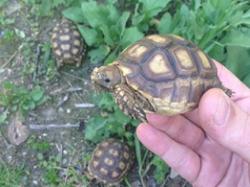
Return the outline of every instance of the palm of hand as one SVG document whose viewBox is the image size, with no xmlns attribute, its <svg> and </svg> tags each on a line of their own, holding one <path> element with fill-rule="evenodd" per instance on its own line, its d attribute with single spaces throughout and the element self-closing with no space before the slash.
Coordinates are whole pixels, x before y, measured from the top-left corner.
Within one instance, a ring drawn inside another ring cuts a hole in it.
<svg viewBox="0 0 250 187">
<path fill-rule="evenodd" d="M 213 113 L 220 112 L 220 102 L 214 102 L 213 98 L 218 98 L 222 94 L 220 90 L 213 90 L 208 94 L 202 97 L 208 97 L 202 100 L 198 109 L 187 114 L 170 117 L 155 115 L 149 115 L 148 118 L 149 125 L 141 125 L 137 130 L 137 134 L 142 143 L 153 152 L 157 154 L 175 170 L 195 186 L 220 186 L 224 187 L 246 186 L 250 186 L 250 167 L 247 161 L 229 149 L 222 144 L 215 141 L 217 137 L 224 133 L 227 138 L 237 139 L 244 138 L 244 132 L 239 133 L 229 134 L 230 130 L 223 129 L 225 132 L 213 132 L 213 129 L 208 126 L 213 121 L 207 120 Z M 235 92 L 232 98 L 234 100 L 236 108 L 250 114 L 250 90 L 238 80 L 238 79 L 222 66 L 216 63 L 218 70 L 218 74 L 224 85 L 227 86 Z M 248 121 L 242 117 L 237 119 L 239 124 Z M 233 107 L 230 112 L 235 112 Z M 246 147 L 239 147 L 238 149 L 243 149 Z"/>
</svg>

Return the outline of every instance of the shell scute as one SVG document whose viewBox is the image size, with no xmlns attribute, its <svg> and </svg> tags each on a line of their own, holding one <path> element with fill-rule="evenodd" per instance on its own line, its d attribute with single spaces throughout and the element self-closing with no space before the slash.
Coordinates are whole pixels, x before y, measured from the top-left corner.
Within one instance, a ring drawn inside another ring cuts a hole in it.
<svg viewBox="0 0 250 187">
<path fill-rule="evenodd" d="M 128 86 L 142 95 L 149 101 L 156 110 L 155 112 L 171 115 L 179 113 L 183 113 L 190 110 L 196 106 L 202 94 L 210 87 L 220 87 L 221 83 L 217 76 L 217 71 L 215 66 L 211 59 L 193 43 L 181 37 L 174 35 L 169 35 L 165 36 L 159 35 L 150 35 L 132 45 L 125 49 L 119 57 L 118 68 L 119 65 Z"/>
<path fill-rule="evenodd" d="M 71 21 L 63 19 L 62 22 L 58 23 L 55 27 L 52 32 L 51 40 L 53 52 L 56 59 L 57 64 L 59 67 L 64 64 L 75 64 L 80 65 L 81 62 L 86 50 L 86 46 L 83 40 L 81 39 L 80 34 L 78 30 L 74 24 Z"/>
<path fill-rule="evenodd" d="M 123 143 L 118 140 L 111 138 L 110 138 L 98 144 L 93 152 L 91 160 L 89 162 L 88 166 L 88 170 L 89 174 L 100 182 L 106 183 L 109 184 L 116 184 L 120 182 L 130 168 L 132 163 L 131 161 L 132 159 L 132 155 L 129 148 L 127 144 Z M 98 156 L 97 156 L 96 152 L 102 152 L 102 154 Z"/>
</svg>

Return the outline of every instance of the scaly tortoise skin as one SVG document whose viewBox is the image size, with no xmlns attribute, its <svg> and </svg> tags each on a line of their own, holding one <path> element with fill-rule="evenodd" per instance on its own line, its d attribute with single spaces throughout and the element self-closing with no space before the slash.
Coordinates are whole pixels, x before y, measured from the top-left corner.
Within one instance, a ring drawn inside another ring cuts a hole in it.
<svg viewBox="0 0 250 187">
<path fill-rule="evenodd" d="M 66 19 L 63 19 L 62 21 L 55 26 L 52 32 L 51 40 L 53 52 L 56 59 L 57 67 L 60 67 L 65 64 L 74 64 L 78 67 L 80 66 L 82 59 L 82 58 L 85 54 L 86 50 L 86 46 L 84 42 L 81 38 L 81 37 L 80 33 L 75 25 L 70 21 Z"/>
<path fill-rule="evenodd" d="M 146 113 L 152 112 L 169 116 L 179 114 L 185 113 L 194 109 L 197 105 L 203 93 L 211 88 L 221 88 L 230 96 L 233 92 L 223 86 L 217 75 L 217 70 L 213 60 L 208 57 L 204 52 L 191 42 L 175 35 L 150 35 L 133 44 L 127 48 L 119 55 L 118 59 L 108 66 L 104 66 L 94 69 L 92 73 L 91 78 L 94 84 L 104 90 L 112 92 L 116 102 L 124 113 L 142 121 L 146 121 Z"/>
<path fill-rule="evenodd" d="M 89 161 L 88 168 L 88 174 L 89 178 L 95 179 L 99 182 L 101 182 L 110 186 L 118 184 L 123 178 L 127 173 L 127 171 L 131 168 L 133 157 L 133 155 L 127 144 L 120 141 L 116 139 L 110 138 L 99 143 L 93 152 L 91 160 Z"/>
</svg>

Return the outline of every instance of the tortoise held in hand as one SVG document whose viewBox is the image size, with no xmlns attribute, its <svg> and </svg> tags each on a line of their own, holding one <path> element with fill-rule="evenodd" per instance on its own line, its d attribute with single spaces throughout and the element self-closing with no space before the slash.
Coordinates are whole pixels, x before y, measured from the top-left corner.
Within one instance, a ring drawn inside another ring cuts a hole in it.
<svg viewBox="0 0 250 187">
<path fill-rule="evenodd" d="M 223 86 L 217 75 L 217 69 L 212 59 L 211 59 L 193 43 L 175 35 L 169 35 L 165 36 L 159 35 L 150 35 L 138 41 L 127 48 L 122 52 L 116 61 L 109 65 L 95 68 L 92 73 L 91 78 L 95 85 L 107 91 L 112 92 L 116 102 L 124 113 L 142 121 L 146 121 L 146 113 L 152 112 L 169 116 L 184 113 L 192 110 L 197 106 L 202 95 L 206 91 L 211 88 L 220 88 L 230 96 L 233 92 Z"/>
<path fill-rule="evenodd" d="M 51 40 L 52 44 L 53 53 L 54 53 L 56 59 L 57 67 L 59 67 L 63 65 L 64 64 L 75 64 L 77 67 L 81 65 L 82 58 L 85 54 L 86 50 L 86 46 L 84 42 L 81 38 L 80 33 L 75 25 L 71 21 L 64 19 L 61 22 L 56 25 L 52 32 Z"/>
<path fill-rule="evenodd" d="M 127 144 L 123 143 L 117 139 L 109 138 L 99 143 L 93 152 L 91 160 L 89 161 L 88 168 L 88 177 L 92 179 L 96 179 L 99 183 L 100 182 L 110 185 L 109 186 L 118 184 L 123 178 L 127 173 L 127 172 L 131 167 L 133 161 L 133 157 Z"/>
</svg>

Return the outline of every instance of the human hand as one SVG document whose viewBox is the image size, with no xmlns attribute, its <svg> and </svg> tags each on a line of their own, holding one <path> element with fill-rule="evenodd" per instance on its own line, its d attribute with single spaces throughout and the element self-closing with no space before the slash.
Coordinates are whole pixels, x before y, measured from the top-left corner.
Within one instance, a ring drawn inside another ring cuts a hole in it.
<svg viewBox="0 0 250 187">
<path fill-rule="evenodd" d="M 210 89 L 203 95 L 197 109 L 184 115 L 179 115 L 170 117 L 153 114 L 147 114 L 148 124 L 140 124 L 137 130 L 137 135 L 140 140 L 149 150 L 158 155 L 171 167 L 178 173 L 190 182 L 193 186 L 206 187 L 212 187 L 216 186 L 225 187 L 245 187 L 250 186 L 250 93 L 250 89 L 242 83 L 229 71 L 223 66 L 215 61 L 218 71 L 218 75 L 224 86 L 233 91 L 233 96 L 230 98 L 224 94 L 224 92 L 218 89 Z"/>
</svg>

